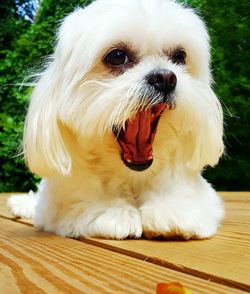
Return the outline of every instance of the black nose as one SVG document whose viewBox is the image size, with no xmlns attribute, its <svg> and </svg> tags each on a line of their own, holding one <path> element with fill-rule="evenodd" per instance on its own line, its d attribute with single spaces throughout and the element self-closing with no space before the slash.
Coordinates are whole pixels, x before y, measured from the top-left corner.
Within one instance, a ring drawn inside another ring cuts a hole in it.
<svg viewBox="0 0 250 294">
<path fill-rule="evenodd" d="M 177 82 L 177 78 L 175 74 L 171 71 L 166 69 L 160 69 L 150 73 L 147 77 L 148 84 L 154 87 L 157 91 L 162 92 L 165 96 L 171 93 L 176 87 Z"/>
</svg>

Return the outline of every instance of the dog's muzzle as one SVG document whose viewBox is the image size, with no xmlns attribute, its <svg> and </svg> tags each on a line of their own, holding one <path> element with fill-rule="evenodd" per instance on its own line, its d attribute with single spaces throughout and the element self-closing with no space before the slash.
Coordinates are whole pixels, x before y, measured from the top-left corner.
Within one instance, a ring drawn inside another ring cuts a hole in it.
<svg viewBox="0 0 250 294">
<path fill-rule="evenodd" d="M 173 108 L 172 93 L 175 89 L 177 81 L 175 74 L 171 71 L 163 69 L 158 70 L 150 73 L 145 77 L 149 87 L 153 87 L 157 97 L 161 97 L 159 103 L 149 108 L 139 111 L 133 118 L 126 121 L 125 128 L 120 130 L 114 129 L 115 136 L 121 147 L 122 152 L 121 156 L 123 161 L 126 166 L 135 171 L 143 171 L 150 167 L 153 161 L 153 144 L 156 133 L 159 120 L 161 115 L 166 108 L 170 109 Z"/>
</svg>

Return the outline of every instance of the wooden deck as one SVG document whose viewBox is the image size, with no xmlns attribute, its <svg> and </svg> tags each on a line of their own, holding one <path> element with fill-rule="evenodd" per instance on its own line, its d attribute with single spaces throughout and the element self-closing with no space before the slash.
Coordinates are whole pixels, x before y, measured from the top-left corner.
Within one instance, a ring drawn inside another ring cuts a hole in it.
<svg viewBox="0 0 250 294">
<path fill-rule="evenodd" d="M 27 293 L 65 293 L 69 294 L 74 293 L 139 293 L 155 293 L 157 283 L 179 281 L 194 294 L 250 293 L 250 193 L 244 192 L 226 192 L 221 194 L 225 201 L 226 211 L 226 218 L 222 225 L 218 234 L 209 240 L 184 242 L 180 241 L 159 241 L 137 240 L 115 241 L 95 239 L 85 239 L 77 240 L 59 237 L 52 234 L 41 232 L 34 228 L 29 220 L 12 218 L 5 205 L 8 194 L 0 194 L 0 293 L 6 294 Z"/>
</svg>

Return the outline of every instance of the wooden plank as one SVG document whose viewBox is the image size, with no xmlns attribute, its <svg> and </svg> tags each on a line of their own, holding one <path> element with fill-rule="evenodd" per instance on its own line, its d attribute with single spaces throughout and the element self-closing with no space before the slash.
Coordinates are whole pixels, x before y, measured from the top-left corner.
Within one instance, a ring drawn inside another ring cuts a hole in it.
<svg viewBox="0 0 250 294">
<path fill-rule="evenodd" d="M 250 221 L 249 217 L 250 205 L 250 193 L 246 192 L 224 192 L 220 194 L 224 197 L 227 215 L 218 234 L 210 240 L 182 242 L 178 241 L 157 241 L 137 240 L 115 241 L 97 239 L 83 240 L 82 241 L 115 251 L 154 263 L 186 273 L 219 283 L 245 290 L 250 292 L 250 284 L 249 286 L 250 276 L 249 272 L 250 264 Z M 2 208 L 1 214 L 7 217 L 10 215 Z M 6 194 L 3 198 L 2 202 L 6 202 Z M 2 197 L 0 195 L 0 202 Z"/>
<path fill-rule="evenodd" d="M 168 267 L 206 279 L 209 279 L 226 285 L 230 285 L 250 292 L 250 198 L 250 193 L 237 193 L 221 193 L 225 201 L 226 217 L 217 235 L 208 240 L 183 242 L 177 241 L 160 241 L 138 240 L 128 240 L 122 241 L 102 240 L 94 239 L 84 241 L 97 244 L 103 247 L 126 254 L 144 258 L 145 255 L 151 263 L 159 263 Z"/>
<path fill-rule="evenodd" d="M 11 220 L 0 218 L 0 285 L 1 293 L 9 293 L 13 294 L 20 293 L 78 293 L 149 293 L 155 293 L 156 283 L 163 282 L 167 282 L 178 281 L 190 289 L 193 294 L 214 293 L 218 294 L 237 293 L 246 293 L 241 291 L 218 285 L 212 282 L 206 281 L 162 267 L 81 242 L 77 240 L 59 237 L 54 235 L 38 231 L 34 228 Z"/>
</svg>

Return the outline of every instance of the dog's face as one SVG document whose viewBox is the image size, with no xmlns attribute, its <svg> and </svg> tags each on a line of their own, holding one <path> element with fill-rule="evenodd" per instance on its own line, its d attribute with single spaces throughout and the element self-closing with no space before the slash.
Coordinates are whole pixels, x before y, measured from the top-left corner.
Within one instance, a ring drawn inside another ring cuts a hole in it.
<svg viewBox="0 0 250 294">
<path fill-rule="evenodd" d="M 52 61 L 42 75 L 33 93 L 26 124 L 24 149 L 31 169 L 42 175 L 48 174 L 49 170 L 65 174 L 69 173 L 71 168 L 71 156 L 62 133 L 64 126 L 79 137 L 94 141 L 96 137 L 108 136 L 114 143 L 117 153 L 121 155 L 121 163 L 136 171 L 142 171 L 150 167 L 156 153 L 163 160 L 170 160 L 177 165 L 181 164 L 194 170 L 200 170 L 206 165 L 215 165 L 223 151 L 223 128 L 221 107 L 210 86 L 211 81 L 209 66 L 209 39 L 204 25 L 200 18 L 190 9 L 168 0 L 98 0 L 84 9 L 79 9 L 71 14 L 63 21 L 59 34 L 58 42 Z"/>
</svg>

